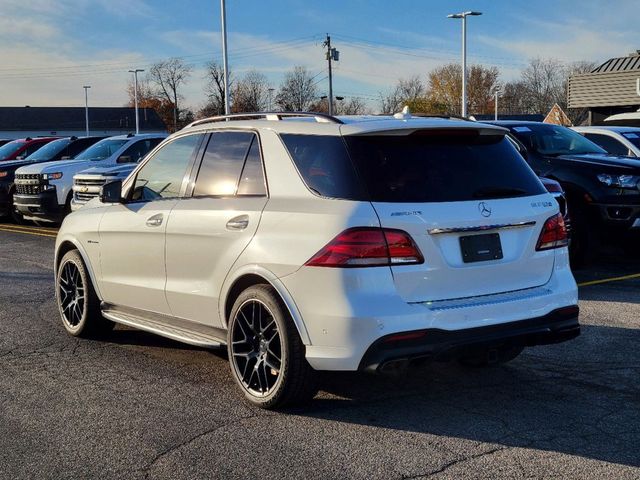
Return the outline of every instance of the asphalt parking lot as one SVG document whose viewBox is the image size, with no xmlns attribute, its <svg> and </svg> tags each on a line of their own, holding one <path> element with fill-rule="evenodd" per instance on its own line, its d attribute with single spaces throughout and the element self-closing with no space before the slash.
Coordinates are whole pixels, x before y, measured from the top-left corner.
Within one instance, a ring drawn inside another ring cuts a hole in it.
<svg viewBox="0 0 640 480">
<path fill-rule="evenodd" d="M 356 374 L 330 374 L 322 376 L 321 391 L 310 407 L 277 413 L 253 409 L 243 402 L 230 376 L 224 353 L 194 348 L 120 326 L 104 341 L 76 340 L 63 332 L 53 298 L 53 229 L 0 225 L 0 478 L 327 478 L 396 479 L 419 478 L 640 478 L 640 259 L 630 260 L 614 250 L 603 253 L 597 264 L 576 274 L 580 284 L 582 335 L 571 343 L 530 349 L 509 365 L 479 370 L 464 369 L 454 364 L 433 364 L 397 379 Z"/>
</svg>

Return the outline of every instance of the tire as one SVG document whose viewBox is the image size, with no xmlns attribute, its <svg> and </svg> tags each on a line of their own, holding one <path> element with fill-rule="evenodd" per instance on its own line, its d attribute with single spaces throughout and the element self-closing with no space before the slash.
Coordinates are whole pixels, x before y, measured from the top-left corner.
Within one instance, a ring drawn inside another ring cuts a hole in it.
<svg viewBox="0 0 640 480">
<path fill-rule="evenodd" d="M 78 337 L 93 338 L 106 334 L 113 329 L 114 323 L 102 317 L 100 309 L 100 302 L 93 287 L 85 265 L 82 258 L 77 250 L 71 250 L 65 254 L 60 262 L 56 276 L 56 299 L 63 326 L 70 335 Z"/>
<path fill-rule="evenodd" d="M 519 356 L 525 348 L 522 346 L 514 346 L 510 347 L 500 347 L 496 349 L 483 348 L 472 352 L 458 359 L 459 363 L 464 366 L 477 368 L 503 364 L 513 360 Z"/>
<path fill-rule="evenodd" d="M 232 376 L 240 388 L 248 402 L 255 406 L 266 409 L 273 409 L 296 405 L 310 401 L 316 392 L 315 372 L 305 359 L 305 348 L 287 309 L 278 295 L 269 285 L 255 285 L 242 292 L 236 300 L 232 309 L 229 322 L 227 347 Z"/>
<path fill-rule="evenodd" d="M 578 206 L 571 211 L 572 227 L 572 234 L 571 243 L 569 248 L 571 265 L 574 268 L 580 268 L 585 267 L 592 263 L 597 253 L 600 246 L 598 231 L 598 227 L 590 222 L 586 210 L 584 206 Z"/>
</svg>

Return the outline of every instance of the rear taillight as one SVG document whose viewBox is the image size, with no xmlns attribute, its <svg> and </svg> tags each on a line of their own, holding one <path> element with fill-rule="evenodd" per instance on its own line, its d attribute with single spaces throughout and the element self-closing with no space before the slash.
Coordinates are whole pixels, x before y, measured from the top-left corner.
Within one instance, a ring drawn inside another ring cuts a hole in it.
<svg viewBox="0 0 640 480">
<path fill-rule="evenodd" d="M 562 214 L 556 214 L 547 220 L 544 225 L 536 246 L 536 250 L 539 251 L 563 247 L 568 246 L 568 237 L 567 232 Z"/>
<path fill-rule="evenodd" d="M 310 259 L 305 265 L 310 266 L 333 267 L 339 268 L 385 266 L 423 263 L 422 255 L 409 234 L 400 230 L 362 227 L 348 229 L 342 232 Z"/>
</svg>

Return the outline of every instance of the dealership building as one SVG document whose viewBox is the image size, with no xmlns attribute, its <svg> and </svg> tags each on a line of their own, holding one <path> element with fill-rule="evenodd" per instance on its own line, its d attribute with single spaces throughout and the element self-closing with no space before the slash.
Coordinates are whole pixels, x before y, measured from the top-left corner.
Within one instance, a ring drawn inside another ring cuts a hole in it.
<svg viewBox="0 0 640 480">
<path fill-rule="evenodd" d="M 588 125 L 595 125 L 602 124 L 604 119 L 612 115 L 634 112 L 640 110 L 640 49 L 625 57 L 613 58 L 608 60 L 589 73 L 570 76 L 568 91 L 568 108 L 586 108 L 588 113 Z"/>
<path fill-rule="evenodd" d="M 0 107 L 0 139 L 11 139 L 41 136 L 84 136 L 86 132 L 85 107 L 27 107 Z M 135 109 L 128 107 L 90 107 L 88 111 L 89 115 L 89 135 L 109 136 L 122 134 L 135 133 Z M 167 127 L 154 109 L 139 108 L 140 133 L 167 133 Z"/>
</svg>

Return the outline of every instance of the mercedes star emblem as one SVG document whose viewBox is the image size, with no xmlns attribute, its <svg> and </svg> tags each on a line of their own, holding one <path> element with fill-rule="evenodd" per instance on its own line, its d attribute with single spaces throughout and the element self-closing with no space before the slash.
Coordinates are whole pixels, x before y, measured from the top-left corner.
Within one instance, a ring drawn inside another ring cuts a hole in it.
<svg viewBox="0 0 640 480">
<path fill-rule="evenodd" d="M 492 212 L 491 208 L 488 204 L 484 202 L 480 202 L 478 205 L 478 209 L 481 214 L 483 217 L 487 217 L 491 216 Z"/>
</svg>

